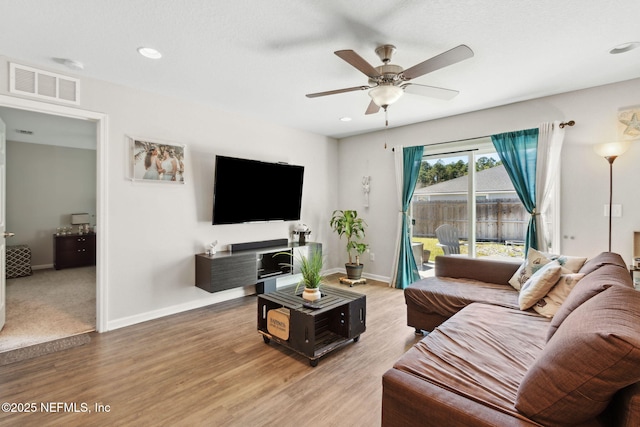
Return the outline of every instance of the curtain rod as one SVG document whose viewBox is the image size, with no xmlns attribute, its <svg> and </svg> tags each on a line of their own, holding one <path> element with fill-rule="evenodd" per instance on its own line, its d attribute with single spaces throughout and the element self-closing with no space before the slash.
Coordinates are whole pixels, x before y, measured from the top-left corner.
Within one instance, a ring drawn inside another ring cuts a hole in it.
<svg viewBox="0 0 640 427">
<path fill-rule="evenodd" d="M 487 135 L 483 136 L 469 138 L 456 140 L 440 142 L 432 144 L 427 144 L 430 146 L 445 144 L 448 144 L 453 142 L 466 141 L 485 138 L 489 138 L 492 136 L 490 135 Z M 569 120 L 569 121 L 560 123 L 559 126 L 562 130 L 565 126 L 569 126 L 571 127 L 575 125 L 575 121 L 573 120 Z M 393 153 L 395 150 L 393 147 L 392 149 Z"/>
</svg>

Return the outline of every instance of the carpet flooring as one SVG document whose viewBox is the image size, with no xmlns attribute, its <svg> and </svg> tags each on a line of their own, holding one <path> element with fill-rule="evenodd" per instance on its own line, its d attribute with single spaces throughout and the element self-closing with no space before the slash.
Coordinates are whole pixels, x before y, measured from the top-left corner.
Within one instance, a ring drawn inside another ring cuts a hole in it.
<svg viewBox="0 0 640 427">
<path fill-rule="evenodd" d="M 65 339 L 95 330 L 96 320 L 96 266 L 58 270 L 50 269 L 33 271 L 34 275 L 6 280 L 6 320 L 4 328 L 0 332 L 0 353 L 45 343 L 51 343 L 47 346 L 54 349 L 66 344 Z"/>
</svg>

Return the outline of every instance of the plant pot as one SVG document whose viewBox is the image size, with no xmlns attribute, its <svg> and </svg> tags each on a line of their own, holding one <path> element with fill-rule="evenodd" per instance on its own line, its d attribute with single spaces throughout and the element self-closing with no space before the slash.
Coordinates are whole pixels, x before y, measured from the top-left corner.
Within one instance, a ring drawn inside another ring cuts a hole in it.
<svg viewBox="0 0 640 427">
<path fill-rule="evenodd" d="M 426 249 L 424 249 L 423 252 L 423 263 L 428 263 L 430 258 L 431 252 L 430 250 Z"/>
<path fill-rule="evenodd" d="M 351 280 L 358 280 L 362 277 L 363 264 L 351 264 L 347 263 L 346 265 L 345 263 L 346 274 L 347 272 L 347 278 Z"/>
<path fill-rule="evenodd" d="M 319 288 L 308 288 L 306 286 L 302 294 L 302 298 L 308 301 L 313 301 L 317 300 L 321 298 L 321 293 Z"/>
</svg>

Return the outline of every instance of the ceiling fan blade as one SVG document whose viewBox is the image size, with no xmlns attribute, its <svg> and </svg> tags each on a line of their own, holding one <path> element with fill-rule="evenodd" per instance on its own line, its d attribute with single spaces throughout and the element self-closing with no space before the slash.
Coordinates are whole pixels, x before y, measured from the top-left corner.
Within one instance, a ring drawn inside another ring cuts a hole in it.
<svg viewBox="0 0 640 427">
<path fill-rule="evenodd" d="M 402 80 L 409 80 L 448 66 L 464 60 L 473 57 L 474 53 L 467 45 L 460 45 L 407 69 L 400 73 L 399 76 Z"/>
<path fill-rule="evenodd" d="M 459 94 L 459 91 L 455 90 L 448 89 L 430 86 L 411 83 L 408 83 L 401 86 L 405 91 L 405 92 L 418 95 L 439 99 L 444 100 L 450 100 Z"/>
<path fill-rule="evenodd" d="M 374 114 L 379 112 L 380 108 L 378 105 L 373 102 L 373 100 L 372 100 L 369 105 L 365 113 L 365 115 Z"/>
<path fill-rule="evenodd" d="M 357 86 L 355 87 L 346 88 L 328 91 L 309 94 L 306 94 L 306 97 L 310 98 L 314 98 L 324 96 L 343 93 L 348 92 L 360 90 L 367 90 L 371 88 L 368 86 Z"/>
<path fill-rule="evenodd" d="M 353 50 L 341 50 L 333 52 L 338 56 L 345 61 L 369 77 L 372 78 L 376 78 L 381 77 L 381 74 L 370 64 Z"/>
</svg>

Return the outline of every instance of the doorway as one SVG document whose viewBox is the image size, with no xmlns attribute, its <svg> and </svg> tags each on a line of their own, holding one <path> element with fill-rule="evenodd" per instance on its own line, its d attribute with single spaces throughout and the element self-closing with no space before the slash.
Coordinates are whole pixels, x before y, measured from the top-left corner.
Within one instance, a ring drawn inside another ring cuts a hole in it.
<svg viewBox="0 0 640 427">
<path fill-rule="evenodd" d="M 105 171 L 107 170 L 106 166 L 105 143 L 107 139 L 107 118 L 105 114 L 57 105 L 0 95 L 0 106 L 22 111 L 42 113 L 49 116 L 68 118 L 91 122 L 95 125 L 96 133 L 96 148 L 95 161 L 96 165 L 95 218 L 95 223 L 102 234 L 96 236 L 95 296 L 95 331 L 102 332 L 106 330 L 106 316 L 107 308 L 105 283 L 106 247 L 106 239 L 101 237 L 107 233 L 107 224 L 105 211 L 106 185 Z"/>
</svg>

